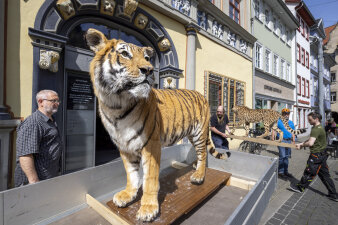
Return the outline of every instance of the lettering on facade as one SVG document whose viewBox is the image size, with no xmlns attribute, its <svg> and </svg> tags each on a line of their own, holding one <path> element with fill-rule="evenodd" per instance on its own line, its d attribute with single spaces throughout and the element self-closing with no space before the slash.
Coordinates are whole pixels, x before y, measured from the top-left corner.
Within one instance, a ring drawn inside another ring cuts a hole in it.
<svg viewBox="0 0 338 225">
<path fill-rule="evenodd" d="M 266 85 L 264 85 L 264 89 L 267 90 L 281 94 L 282 92 L 283 91 L 277 88 L 274 88 L 270 86 Z"/>
<path fill-rule="evenodd" d="M 298 100 L 299 103 L 309 105 L 310 103 L 310 102 L 302 100 Z"/>
</svg>

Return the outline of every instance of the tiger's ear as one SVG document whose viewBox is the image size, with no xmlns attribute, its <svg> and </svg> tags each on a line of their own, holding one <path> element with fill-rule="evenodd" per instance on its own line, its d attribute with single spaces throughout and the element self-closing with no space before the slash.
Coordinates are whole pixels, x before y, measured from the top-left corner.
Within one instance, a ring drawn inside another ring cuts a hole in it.
<svg viewBox="0 0 338 225">
<path fill-rule="evenodd" d="M 97 52 L 104 48 L 107 42 L 107 39 L 103 33 L 95 29 L 90 28 L 87 32 L 86 31 L 85 37 L 87 44 L 90 48 L 90 49 L 96 53 Z"/>
<path fill-rule="evenodd" d="M 154 49 L 150 47 L 144 47 L 144 49 L 146 53 L 149 57 L 152 57 L 154 54 Z"/>
</svg>

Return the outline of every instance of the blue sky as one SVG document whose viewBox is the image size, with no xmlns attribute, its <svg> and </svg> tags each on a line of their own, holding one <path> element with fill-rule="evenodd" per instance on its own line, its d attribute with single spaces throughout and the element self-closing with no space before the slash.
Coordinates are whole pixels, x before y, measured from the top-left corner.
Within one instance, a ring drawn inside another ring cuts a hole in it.
<svg viewBox="0 0 338 225">
<path fill-rule="evenodd" d="M 327 27 L 332 25 L 338 22 L 338 0 L 304 0 L 305 3 L 308 7 L 315 19 L 323 18 L 324 23 L 324 27 Z"/>
</svg>

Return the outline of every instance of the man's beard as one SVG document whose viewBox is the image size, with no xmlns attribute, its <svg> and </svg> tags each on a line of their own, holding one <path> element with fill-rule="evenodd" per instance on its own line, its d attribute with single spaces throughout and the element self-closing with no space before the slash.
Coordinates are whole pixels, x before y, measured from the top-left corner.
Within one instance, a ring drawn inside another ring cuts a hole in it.
<svg viewBox="0 0 338 225">
<path fill-rule="evenodd" d="M 223 123 L 224 118 L 224 114 L 222 115 L 217 115 L 218 124 L 219 123 Z"/>
</svg>

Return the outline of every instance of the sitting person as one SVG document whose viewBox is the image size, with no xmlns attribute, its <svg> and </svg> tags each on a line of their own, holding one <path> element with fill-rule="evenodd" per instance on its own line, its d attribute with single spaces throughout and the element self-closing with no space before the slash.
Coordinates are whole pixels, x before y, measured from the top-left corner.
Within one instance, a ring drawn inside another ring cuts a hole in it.
<svg viewBox="0 0 338 225">
<path fill-rule="evenodd" d="M 337 137 L 336 137 L 334 133 L 334 129 L 332 128 L 331 127 L 328 131 L 327 136 L 327 143 L 328 145 L 332 145 L 333 141 L 336 140 Z"/>
</svg>

